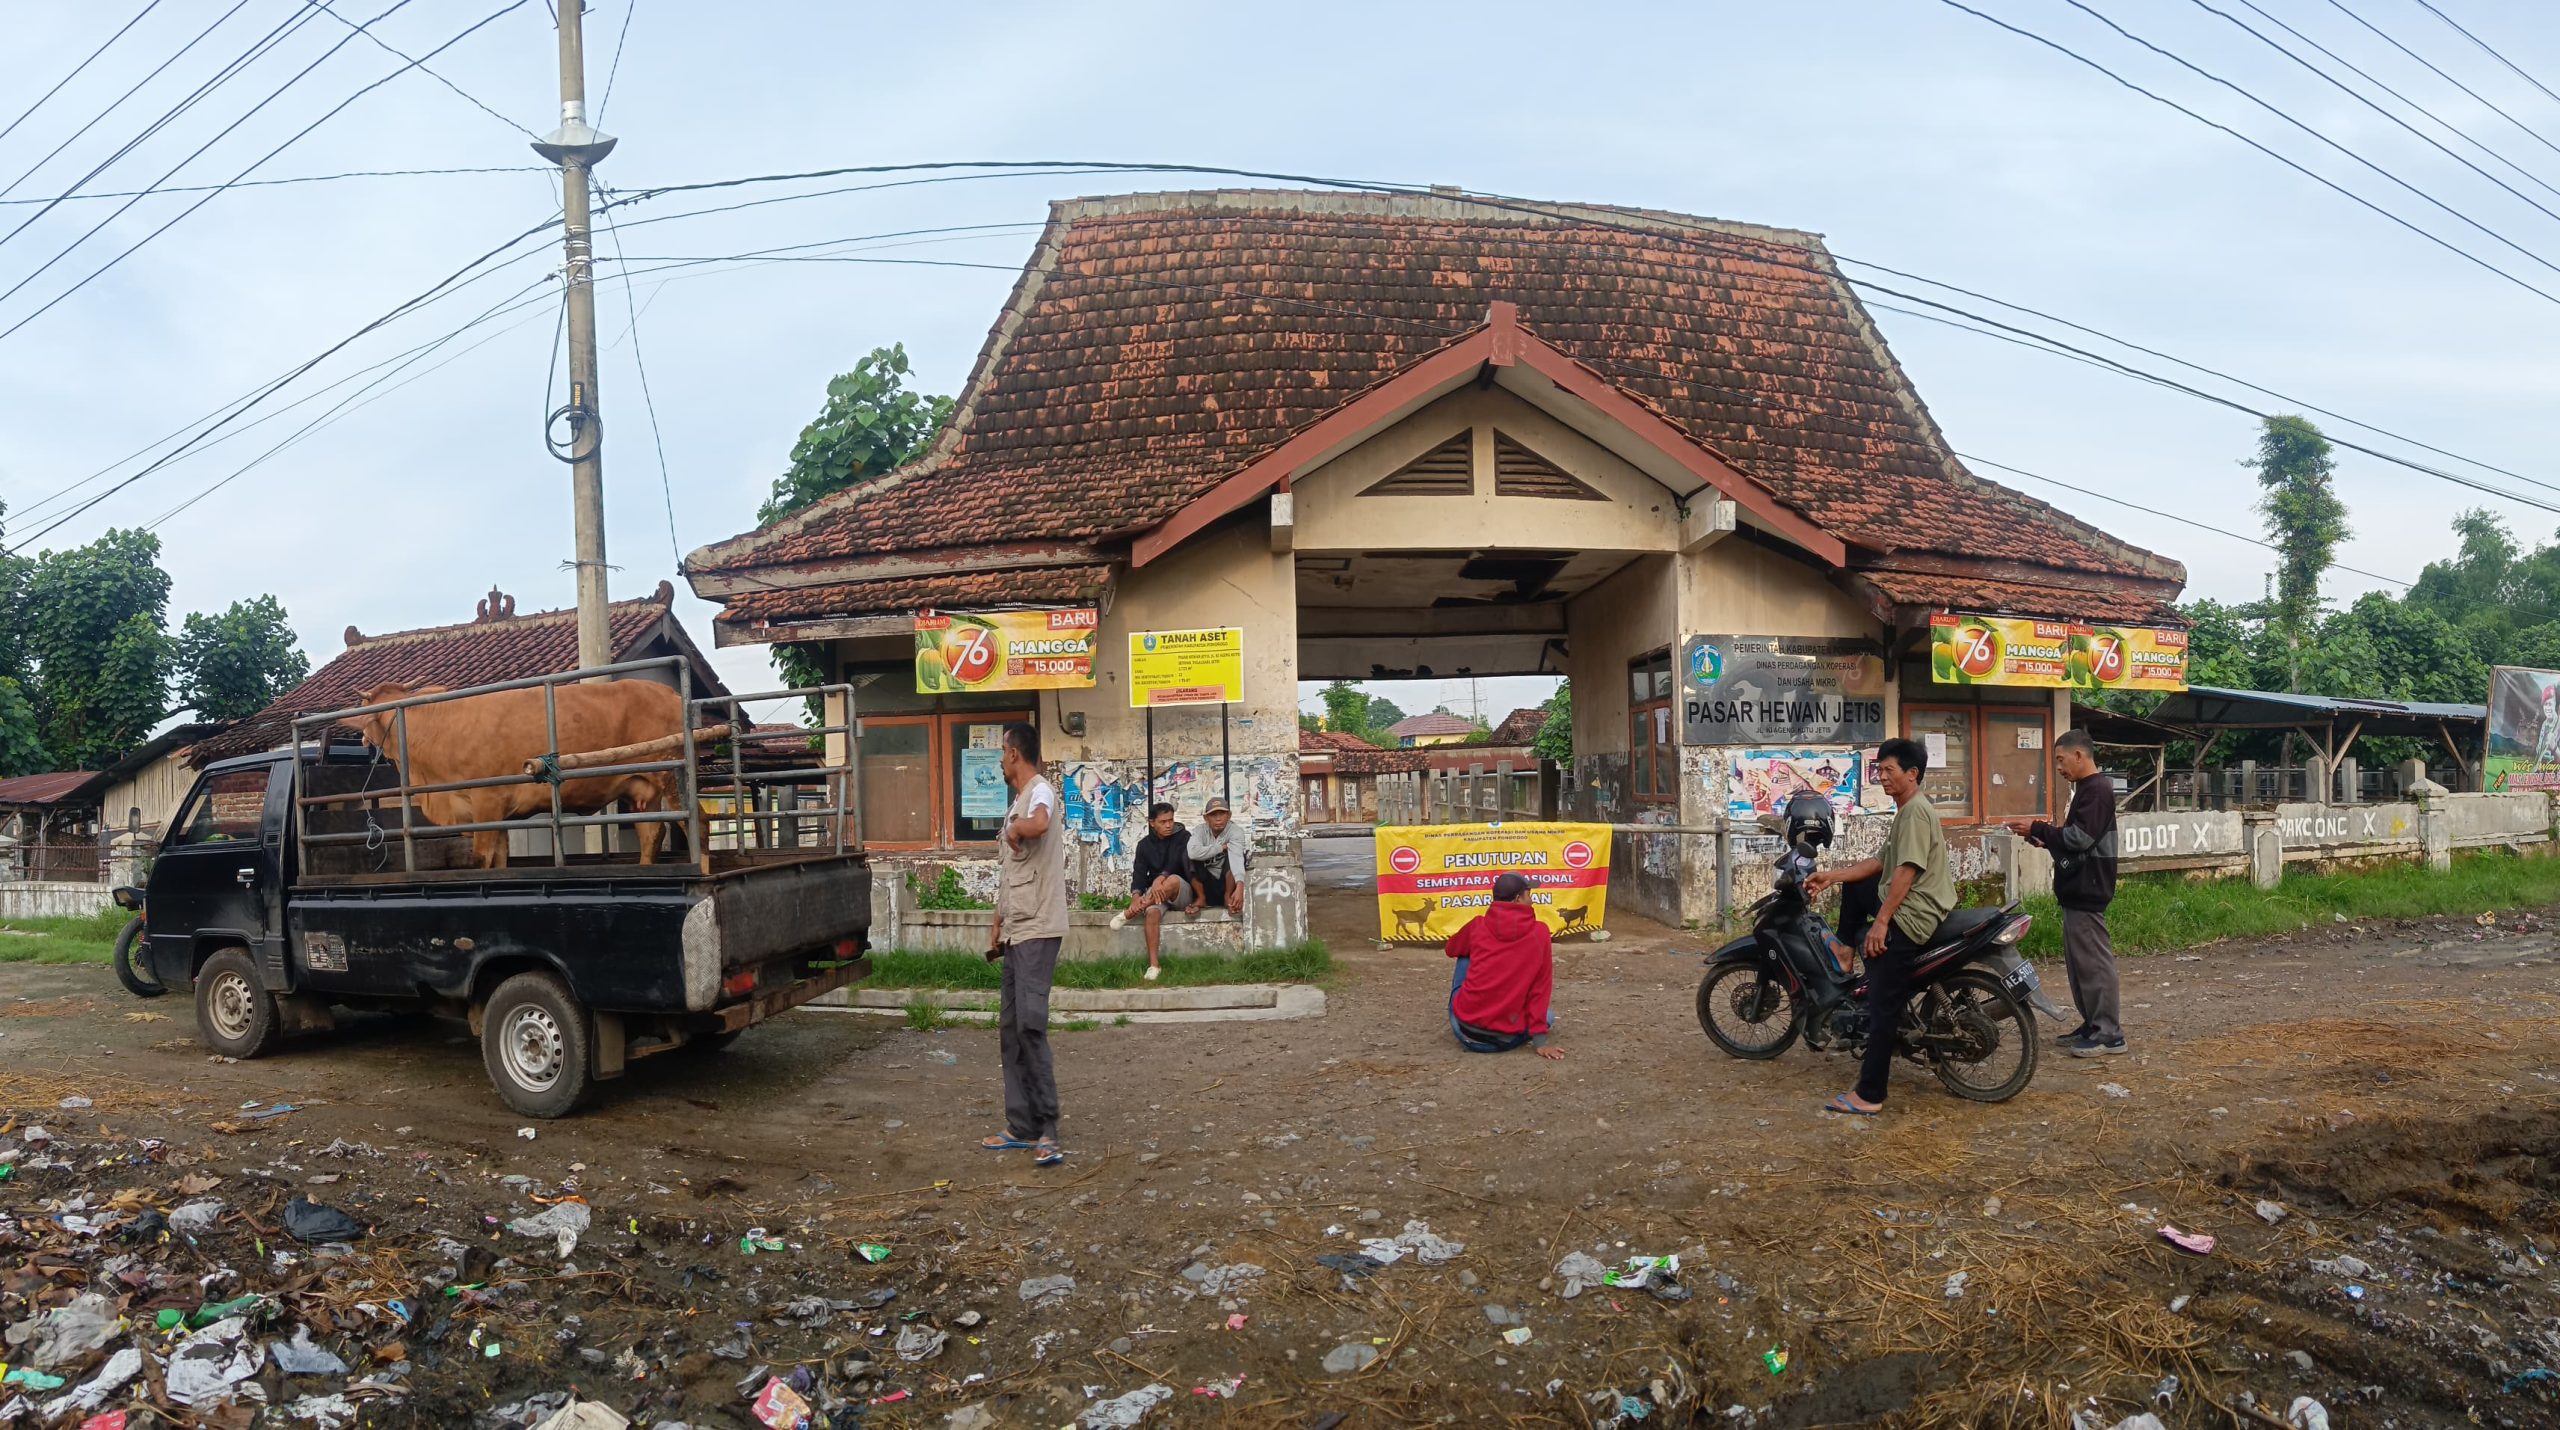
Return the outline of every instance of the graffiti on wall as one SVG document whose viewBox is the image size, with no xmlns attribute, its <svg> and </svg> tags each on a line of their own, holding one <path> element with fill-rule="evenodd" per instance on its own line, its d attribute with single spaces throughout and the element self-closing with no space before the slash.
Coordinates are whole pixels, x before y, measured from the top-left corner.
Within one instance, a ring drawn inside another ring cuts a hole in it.
<svg viewBox="0 0 2560 1430">
<path fill-rule="evenodd" d="M 1143 763 L 1124 761 L 1072 762 L 1063 767 L 1061 796 L 1067 828 L 1104 866 L 1125 871 L 1145 828 L 1147 807 L 1156 800 L 1174 804 L 1177 818 L 1186 828 L 1201 824 L 1209 799 L 1226 794 L 1229 770 L 1213 757 L 1170 761 L 1157 766 L 1152 797 Z M 1231 762 L 1234 816 L 1244 824 L 1257 847 L 1273 848 L 1301 837 L 1298 779 L 1295 759 L 1275 756 L 1238 756 Z"/>
</svg>

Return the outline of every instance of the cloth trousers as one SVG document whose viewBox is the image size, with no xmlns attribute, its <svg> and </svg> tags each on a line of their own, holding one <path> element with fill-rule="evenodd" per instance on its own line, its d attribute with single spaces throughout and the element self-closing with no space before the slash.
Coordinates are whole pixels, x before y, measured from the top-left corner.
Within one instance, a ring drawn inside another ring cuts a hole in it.
<svg viewBox="0 0 2560 1430">
<path fill-rule="evenodd" d="M 1898 1030 L 1904 1007 L 1910 995 L 1913 968 L 1921 949 L 1897 927 L 1888 927 L 1883 955 L 1868 960 L 1866 1010 L 1869 1034 L 1855 1091 L 1859 1100 L 1881 1105 L 1886 1099 L 1889 1078 L 1898 1043 Z"/>
<path fill-rule="evenodd" d="M 1525 1033 L 1502 1033 L 1487 1029 L 1474 1028 L 1461 1022 L 1454 1011 L 1454 998 L 1463 984 L 1471 958 L 1455 958 L 1451 992 L 1452 1005 L 1449 1016 L 1453 1034 L 1462 1048 L 1475 1053 L 1498 1053 L 1514 1050 L 1529 1043 L 1532 1035 Z"/>
<path fill-rule="evenodd" d="M 2123 1036 L 2119 1021 L 2119 983 L 2104 911 L 2064 910 L 2062 914 L 2067 971 L 2074 1004 L 2092 1035 L 2102 1042 L 2115 1042 Z"/>
<path fill-rule="evenodd" d="M 1057 1137 L 1059 1106 L 1047 1029 L 1051 984 L 1062 939 L 1048 938 L 1007 944 L 1003 950 L 999 1024 L 1007 1132 L 1015 1138 L 1028 1141 Z"/>
</svg>

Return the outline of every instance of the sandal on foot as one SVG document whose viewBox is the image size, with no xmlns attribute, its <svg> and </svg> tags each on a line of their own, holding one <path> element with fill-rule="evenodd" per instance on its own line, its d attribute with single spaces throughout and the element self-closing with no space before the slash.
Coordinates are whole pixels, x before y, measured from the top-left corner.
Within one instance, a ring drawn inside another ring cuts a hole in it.
<svg viewBox="0 0 2560 1430">
<path fill-rule="evenodd" d="M 1861 1106 L 1851 1100 L 1849 1094 L 1843 1093 L 1837 1095 L 1823 1106 L 1824 1111 L 1857 1116 L 1872 1117 L 1879 1115 L 1882 1107 L 1872 1108 Z"/>
<path fill-rule="evenodd" d="M 1159 978 L 1161 970 L 1159 965 L 1150 965 L 1144 972 L 1143 977 L 1145 981 L 1155 981 Z"/>
<path fill-rule="evenodd" d="M 1042 1139 L 1037 1145 L 1034 1160 L 1035 1166 L 1044 1167 L 1056 1166 L 1062 1164 L 1066 1155 L 1053 1139 Z"/>
<path fill-rule="evenodd" d="M 982 1149 L 993 1151 L 1026 1149 L 1034 1146 L 1033 1142 L 1014 1137 L 1010 1133 L 985 1138 L 978 1144 Z"/>
</svg>

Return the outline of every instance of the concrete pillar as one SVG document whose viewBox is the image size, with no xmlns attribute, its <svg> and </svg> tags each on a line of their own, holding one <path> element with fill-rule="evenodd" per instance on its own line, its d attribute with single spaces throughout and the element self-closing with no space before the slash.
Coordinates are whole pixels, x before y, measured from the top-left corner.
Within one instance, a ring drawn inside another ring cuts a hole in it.
<svg viewBox="0 0 2560 1430">
<path fill-rule="evenodd" d="M 2451 822 L 2443 801 L 2444 790 L 2430 782 L 2422 782 L 2416 789 L 2421 857 L 2431 872 L 2449 872 L 2451 865 Z"/>
<path fill-rule="evenodd" d="M 2235 806 L 2244 808 L 2255 800 L 2257 789 L 2257 763 L 2253 760 L 2243 760 L 2238 767 L 2238 786 L 2233 799 Z"/>
<path fill-rule="evenodd" d="M 1302 941 L 1307 937 L 1307 905 L 1303 867 L 1300 858 L 1293 854 L 1256 854 L 1248 860 L 1244 940 L 1246 950 L 1287 947 Z"/>
<path fill-rule="evenodd" d="M 2244 812 L 2244 848 L 2248 855 L 2250 875 L 2254 885 L 2263 890 L 2272 890 L 2280 882 L 2283 872 L 2283 850 L 2281 838 L 2272 811 L 2258 812 Z"/>
<path fill-rule="evenodd" d="M 2054 869 L 2052 856 L 2048 851 L 2030 844 L 2014 831 L 2003 830 L 1996 836 L 2001 844 L 2001 862 L 2007 899 L 2013 901 L 2040 895 L 2049 895 L 2053 892 Z"/>
<path fill-rule="evenodd" d="M 2358 761 L 2351 756 L 2341 756 L 2337 762 L 2336 789 L 2336 802 L 2343 805 L 2352 805 L 2360 801 L 2360 766 Z"/>
<path fill-rule="evenodd" d="M 2393 766 L 2397 791 L 2405 797 L 2419 784 L 2427 780 L 2426 766 L 2423 760 L 2410 758 Z"/>
</svg>

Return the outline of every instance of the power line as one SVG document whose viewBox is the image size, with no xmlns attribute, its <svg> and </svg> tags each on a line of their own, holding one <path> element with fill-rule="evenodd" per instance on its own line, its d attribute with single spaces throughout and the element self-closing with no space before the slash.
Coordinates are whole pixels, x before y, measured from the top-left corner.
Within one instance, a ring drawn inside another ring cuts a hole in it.
<svg viewBox="0 0 2560 1430">
<path fill-rule="evenodd" d="M 219 194 L 218 190 L 204 195 L 111 259 L 6 328 L 0 328 L 0 340 L 4 340 L 71 296 L 210 202 Z M 236 181 L 290 147 L 366 95 L 397 78 L 421 62 L 413 60 L 402 67 L 367 84 L 253 161 L 233 176 Z M 525 4 L 528 0 L 509 0 L 509 2 L 430 52 L 428 58 L 444 52 L 484 27 Z M 0 295 L 4 299 L 22 289 L 35 275 L 30 276 Z M 376 17 L 377 21 L 407 4 L 411 0 L 396 0 L 391 9 Z M 102 229 L 115 215 L 97 226 Z M 127 200 L 126 208 L 130 205 L 138 200 Z"/>
<path fill-rule="evenodd" d="M 627 0 L 623 22 L 619 31 L 602 99 L 598 106 L 595 123 L 600 126 L 613 94 L 619 68 L 638 0 Z"/>
<path fill-rule="evenodd" d="M 2417 0 L 2418 4 L 2526 82 L 2556 103 L 2560 103 L 2560 93 L 2556 93 L 2484 40 L 2455 21 L 2429 0 Z"/>
<path fill-rule="evenodd" d="M 2095 60 L 2045 36 L 1994 17 L 1958 0 L 1939 0 L 1943 4 L 2058 52 L 2105 76 L 2121 86 L 2157 102 L 2230 137 L 2433 244 L 2558 306 L 2560 296 L 2536 285 L 2389 210 L 2250 137 L 2131 80 Z"/>
<path fill-rule="evenodd" d="M 368 178 L 394 178 L 496 174 L 519 172 L 551 172 L 549 165 L 519 165 L 351 171 L 280 178 L 242 180 L 218 184 L 156 187 L 143 190 L 64 195 L 57 199 L 0 199 L 0 207 L 102 199 L 143 197 L 162 194 L 213 193 L 252 188 L 290 186 Z"/>
<path fill-rule="evenodd" d="M 362 24 L 348 20 L 331 9 L 328 0 L 310 0 L 331 18 L 351 27 L 374 45 L 432 78 L 485 114 L 531 139 L 538 140 L 540 136 L 527 127 L 488 105 L 447 77 L 380 39 Z"/>
<path fill-rule="evenodd" d="M 2331 5 L 2398 51 L 2450 84 L 2556 154 L 2560 154 L 2560 147 L 2502 107 L 2416 52 L 2340 0 L 2328 0 Z"/>
<path fill-rule="evenodd" d="M 1990 468 L 2170 521 L 2274 551 L 2281 550 L 2263 539 L 2130 501 L 1975 455 L 1955 452 L 1960 461 Z M 2413 586 L 2412 581 L 2333 562 L 2333 568 L 2403 587 Z"/>
<path fill-rule="evenodd" d="M 5 127 L 0 127 L 0 139 L 4 139 L 53 97 L 85 71 L 109 48 L 157 8 L 162 0 L 150 0 L 141 11 L 119 28 L 61 79 L 41 95 Z"/>
<path fill-rule="evenodd" d="M 680 564 L 683 554 L 677 531 L 670 474 L 661 429 L 649 383 L 638 325 L 639 315 L 636 296 L 627 280 L 623 285 L 625 292 L 629 334 L 661 475 L 671 552 Z M 609 213 L 605 215 L 606 227 L 615 247 L 617 264 L 625 262 L 616 223 Z M 626 33 L 629 13 L 626 9 Z"/>
</svg>

